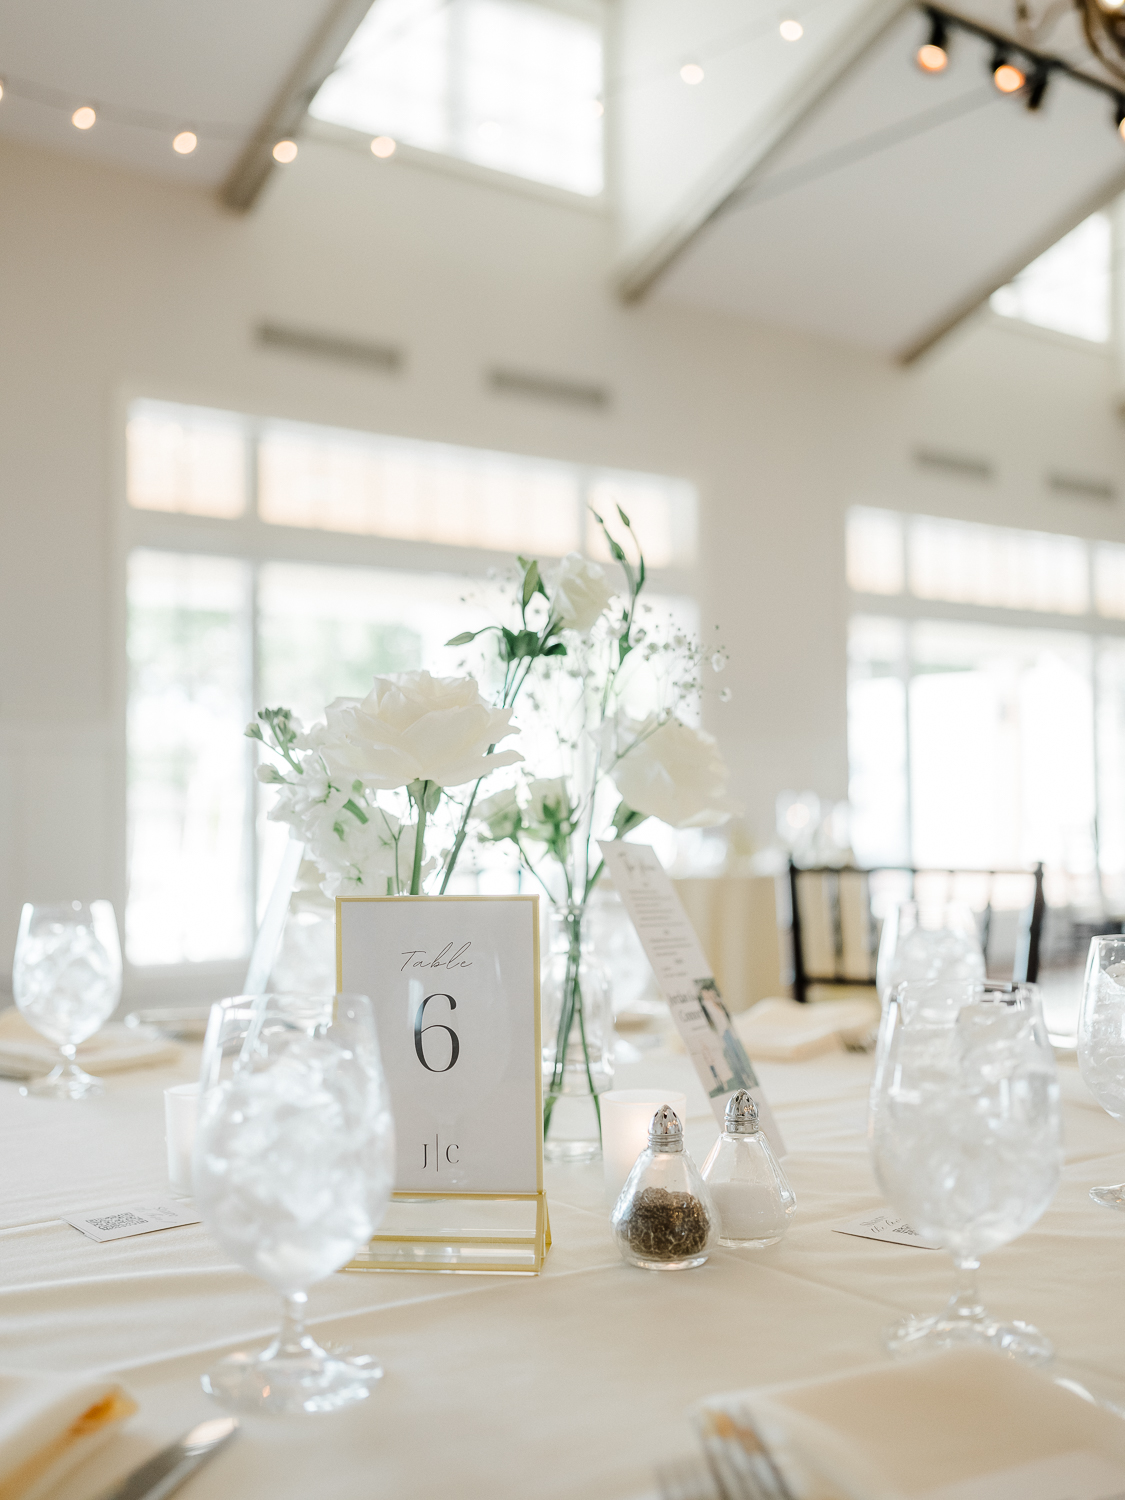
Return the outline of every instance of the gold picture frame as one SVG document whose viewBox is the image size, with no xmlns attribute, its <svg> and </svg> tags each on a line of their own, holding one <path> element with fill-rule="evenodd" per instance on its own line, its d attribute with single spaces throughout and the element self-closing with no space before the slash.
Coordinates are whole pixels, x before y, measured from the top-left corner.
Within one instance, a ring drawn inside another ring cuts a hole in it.
<svg viewBox="0 0 1125 1500">
<path fill-rule="evenodd" d="M 395 1191 L 392 1195 L 389 1220 L 344 1269 L 351 1271 L 400 1271 L 457 1274 L 534 1275 L 540 1272 L 552 1242 L 544 1180 L 539 903 L 536 895 L 348 896 L 336 898 L 336 991 L 343 992 L 343 911 L 344 905 L 424 902 L 430 905 L 460 902 L 530 904 L 534 1006 L 534 1068 L 536 1188 L 534 1192 Z"/>
</svg>

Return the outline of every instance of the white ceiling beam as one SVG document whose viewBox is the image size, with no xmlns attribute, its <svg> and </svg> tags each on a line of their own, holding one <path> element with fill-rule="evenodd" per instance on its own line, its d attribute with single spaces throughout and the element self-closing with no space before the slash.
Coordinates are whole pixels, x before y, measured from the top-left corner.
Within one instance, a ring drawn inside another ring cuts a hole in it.
<svg viewBox="0 0 1125 1500">
<path fill-rule="evenodd" d="M 252 207 L 275 165 L 272 152 L 277 141 L 294 135 L 300 127 L 312 98 L 335 66 L 341 54 L 371 6 L 372 0 L 333 0 L 293 68 L 219 190 L 220 201 L 228 208 L 244 212 Z"/>
<path fill-rule="evenodd" d="M 612 285 L 625 302 L 639 302 L 728 200 L 760 171 L 812 107 L 824 100 L 879 37 L 916 4 L 916 0 L 873 0 L 860 12 L 839 46 L 812 68 L 772 107 L 767 121 L 757 120 L 701 177 L 692 192 L 683 198 L 661 227 L 621 258 L 611 276 Z"/>
</svg>

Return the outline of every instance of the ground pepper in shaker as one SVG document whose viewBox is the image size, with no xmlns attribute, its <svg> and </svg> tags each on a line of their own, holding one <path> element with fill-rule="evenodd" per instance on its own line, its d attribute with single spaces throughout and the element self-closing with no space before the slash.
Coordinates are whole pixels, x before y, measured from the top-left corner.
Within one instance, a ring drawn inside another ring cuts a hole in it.
<svg viewBox="0 0 1125 1500">
<path fill-rule="evenodd" d="M 619 1251 L 628 1263 L 648 1270 L 685 1270 L 704 1264 L 718 1231 L 718 1218 L 703 1178 L 684 1145 L 682 1125 L 674 1111 L 666 1104 L 655 1113 L 649 1134 L 649 1144 L 637 1160 L 623 1188 L 610 1220 Z"/>
<path fill-rule="evenodd" d="M 794 1194 L 760 1126 L 755 1102 L 747 1090 L 738 1090 L 727 1103 L 724 1130 L 705 1161 L 701 1174 L 709 1189 L 720 1219 L 719 1244 L 735 1248 L 763 1248 L 777 1242 L 786 1232 L 797 1205 Z"/>
</svg>

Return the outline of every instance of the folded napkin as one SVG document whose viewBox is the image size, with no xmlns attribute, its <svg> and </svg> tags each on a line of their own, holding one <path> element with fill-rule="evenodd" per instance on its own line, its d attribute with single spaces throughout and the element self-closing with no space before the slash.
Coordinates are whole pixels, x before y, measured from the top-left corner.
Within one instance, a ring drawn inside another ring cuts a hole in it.
<svg viewBox="0 0 1125 1500">
<path fill-rule="evenodd" d="M 61 1377 L 0 1375 L 0 1500 L 33 1500 L 59 1483 L 71 1471 L 86 1460 L 138 1407 L 120 1386 L 106 1381 L 70 1380 Z"/>
<path fill-rule="evenodd" d="M 714 1398 L 701 1403 L 694 1414 L 712 1466 L 719 1474 L 760 1474 L 762 1464 L 773 1461 L 796 1500 L 1033 1500 L 1061 1500 L 1068 1496 L 1117 1496 L 1125 1491 L 1125 1421 L 1040 1374 L 987 1349 L 968 1348 L 903 1363 L 890 1363 L 844 1376 Z"/>
<path fill-rule="evenodd" d="M 126 1069 L 153 1066 L 175 1061 L 179 1055 L 176 1046 L 167 1040 L 117 1023 L 107 1023 L 92 1037 L 77 1047 L 77 1062 L 94 1075 Z M 60 1061 L 59 1051 L 30 1026 L 18 1010 L 13 1007 L 0 1012 L 0 1076 L 11 1078 L 28 1078 L 41 1076 L 51 1071 Z"/>
<path fill-rule="evenodd" d="M 760 1000 L 748 1010 L 733 1017 L 735 1028 L 751 1059 L 796 1061 L 843 1048 L 845 1044 L 864 1045 L 873 1034 L 881 1017 L 878 1000 L 865 998 L 801 1003 L 787 998 L 773 997 Z"/>
</svg>

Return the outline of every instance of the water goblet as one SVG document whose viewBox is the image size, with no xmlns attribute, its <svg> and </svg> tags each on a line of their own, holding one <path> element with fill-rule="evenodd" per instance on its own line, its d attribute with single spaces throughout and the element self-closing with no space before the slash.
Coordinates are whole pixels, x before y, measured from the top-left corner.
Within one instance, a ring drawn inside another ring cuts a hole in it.
<svg viewBox="0 0 1125 1500">
<path fill-rule="evenodd" d="M 1023 1322 L 1002 1323 L 982 1307 L 976 1285 L 981 1256 L 1020 1236 L 1040 1218 L 1056 1192 L 1062 1165 L 1059 1092 L 1055 1063 L 1035 986 L 966 981 L 930 981 L 901 984 L 890 998 L 883 1019 L 869 1117 L 869 1136 L 875 1173 L 883 1193 L 919 1235 L 947 1248 L 956 1266 L 953 1294 L 943 1311 L 924 1317 L 912 1316 L 884 1331 L 884 1342 L 893 1355 L 983 1343 L 1031 1364 L 1050 1360 L 1053 1346 L 1035 1327 Z"/>
<path fill-rule="evenodd" d="M 970 907 L 965 902 L 927 903 L 908 901 L 894 905 L 884 920 L 880 938 L 876 970 L 877 991 L 884 1002 L 897 985 L 905 981 L 948 980 L 985 980 L 984 956 L 975 918 Z"/>
<path fill-rule="evenodd" d="M 1082 1078 L 1100 1105 L 1116 1120 L 1125 1119 L 1125 936 L 1096 936 L 1091 941 L 1086 967 L 1078 1030 L 1077 1053 Z M 1096 1187 L 1090 1190 L 1090 1198 L 1104 1207 L 1125 1210 L 1125 1183 L 1115 1186 Z"/>
<path fill-rule="evenodd" d="M 197 1207 L 210 1232 L 236 1261 L 283 1296 L 283 1317 L 279 1335 L 262 1351 L 238 1351 L 203 1376 L 203 1389 L 230 1409 L 268 1413 L 328 1412 L 365 1398 L 383 1371 L 370 1357 L 339 1358 L 322 1349 L 302 1327 L 308 1288 L 342 1267 L 372 1237 L 394 1187 L 394 1132 L 371 1004 L 366 996 L 263 995 L 222 1001 L 212 1008 L 201 1069 L 199 1115 L 193 1155 L 193 1187 Z"/>
<path fill-rule="evenodd" d="M 38 1096 L 78 1099 L 102 1092 L 102 1081 L 85 1072 L 75 1061 L 76 1047 L 96 1032 L 115 1010 L 121 995 L 122 967 L 117 925 L 111 902 L 99 901 L 23 905 L 13 964 L 13 995 L 18 1009 L 35 1029 L 59 1047 L 61 1061 L 48 1075 L 25 1086 L 21 1092 Z"/>
</svg>

